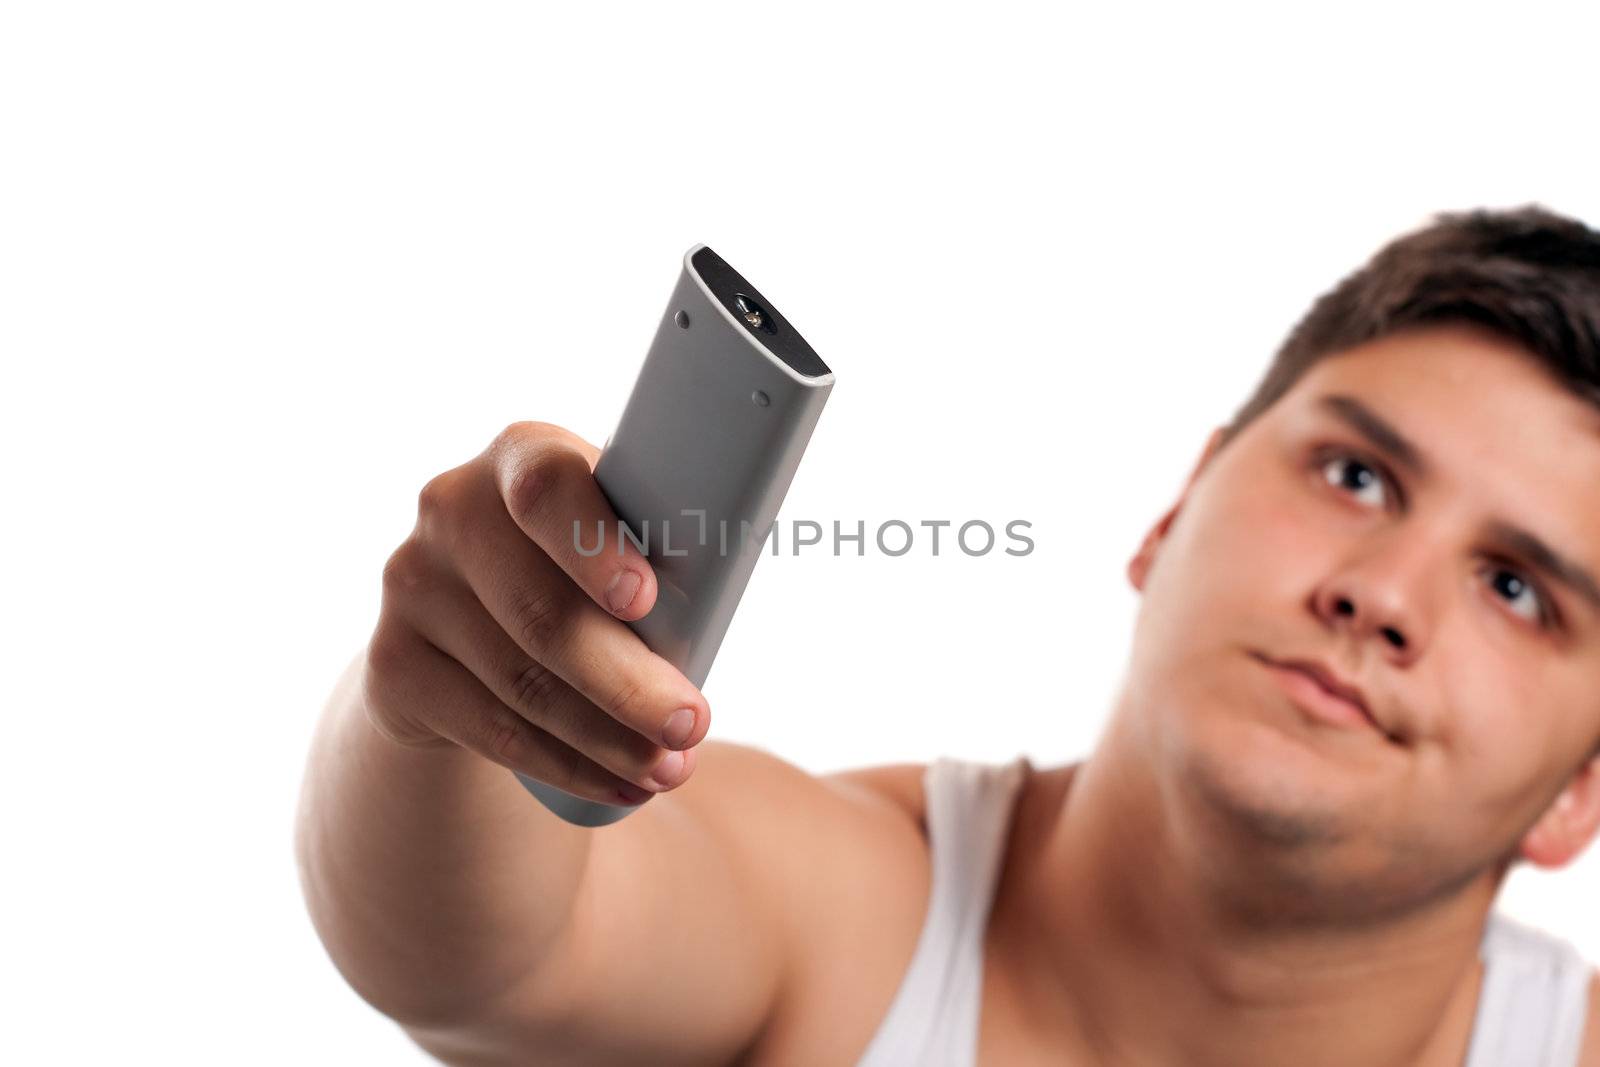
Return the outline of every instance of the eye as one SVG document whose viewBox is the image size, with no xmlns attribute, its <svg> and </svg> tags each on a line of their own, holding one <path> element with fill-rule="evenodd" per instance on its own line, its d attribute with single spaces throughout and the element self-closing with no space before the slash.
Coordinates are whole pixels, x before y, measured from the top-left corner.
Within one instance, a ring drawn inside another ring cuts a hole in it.
<svg viewBox="0 0 1600 1067">
<path fill-rule="evenodd" d="M 1555 616 L 1549 605 L 1549 601 L 1538 587 L 1516 571 L 1500 565 L 1490 568 L 1491 583 L 1497 590 L 1505 593 L 1508 603 L 1523 605 L 1526 610 L 1517 610 L 1517 614 L 1543 626 L 1552 625 Z"/>
<path fill-rule="evenodd" d="M 1318 461 L 1319 467 L 1328 483 L 1344 491 L 1358 495 L 1375 489 L 1381 492 L 1389 490 L 1388 480 L 1379 467 L 1349 453 L 1339 452 L 1320 457 Z M 1369 496 L 1363 499 L 1378 506 L 1383 506 L 1384 498 L 1373 499 Z"/>
</svg>

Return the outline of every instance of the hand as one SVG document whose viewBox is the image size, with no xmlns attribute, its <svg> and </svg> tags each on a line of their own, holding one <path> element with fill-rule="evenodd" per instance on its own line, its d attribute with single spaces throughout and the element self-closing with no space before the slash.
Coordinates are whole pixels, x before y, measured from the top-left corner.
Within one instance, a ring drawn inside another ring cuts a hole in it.
<svg viewBox="0 0 1600 1067">
<path fill-rule="evenodd" d="M 623 624 L 648 614 L 658 591 L 653 569 L 631 541 L 618 535 L 617 518 L 592 475 L 600 450 L 563 428 L 538 422 L 508 426 L 478 458 L 432 479 L 421 492 L 416 527 L 385 564 L 381 613 L 364 661 L 364 703 L 373 726 L 392 740 L 407 745 L 454 744 L 580 797 L 605 803 L 637 803 L 687 780 L 709 725 L 709 707 L 700 691 Z M 604 550 L 588 557 L 576 551 L 575 519 L 587 549 L 604 529 Z"/>
</svg>

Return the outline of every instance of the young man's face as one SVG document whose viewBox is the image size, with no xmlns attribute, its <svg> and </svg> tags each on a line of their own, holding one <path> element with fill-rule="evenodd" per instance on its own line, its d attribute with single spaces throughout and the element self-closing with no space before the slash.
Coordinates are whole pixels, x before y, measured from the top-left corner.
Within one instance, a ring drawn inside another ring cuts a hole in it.
<svg viewBox="0 0 1600 1067">
<path fill-rule="evenodd" d="M 1581 850 L 1600 818 L 1600 772 L 1578 776 L 1600 737 L 1600 593 L 1560 581 L 1497 525 L 1527 531 L 1573 567 L 1600 578 L 1600 412 L 1565 389 L 1515 343 L 1469 326 L 1435 326 L 1397 334 L 1320 361 L 1282 398 L 1218 452 L 1214 437 L 1181 502 L 1157 525 L 1129 567 L 1143 597 L 1130 666 L 1127 713 L 1157 767 L 1205 819 L 1339 911 L 1362 914 L 1413 905 L 1469 881 L 1514 852 L 1553 865 Z M 1256 658 L 1316 660 L 1361 689 L 1377 726 L 1322 719 L 1293 693 L 1294 679 Z M 1417 470 L 1352 424 L 1369 412 L 1409 442 L 1424 469 Z"/>
</svg>

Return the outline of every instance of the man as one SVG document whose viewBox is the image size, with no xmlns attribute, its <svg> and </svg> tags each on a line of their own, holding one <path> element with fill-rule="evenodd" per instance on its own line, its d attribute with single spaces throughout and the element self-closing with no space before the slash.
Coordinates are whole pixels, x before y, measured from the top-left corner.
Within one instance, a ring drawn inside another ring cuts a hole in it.
<svg viewBox="0 0 1600 1067">
<path fill-rule="evenodd" d="M 1255 395 L 1207 443 L 1180 497 L 1152 528 L 1127 569 L 1143 598 L 1125 682 L 1102 739 L 1083 765 L 1026 771 L 985 908 L 972 1042 L 938 1053 L 948 1064 L 1435 1065 L 1600 1066 L 1600 983 L 1585 964 L 1549 992 L 1508 989 L 1479 958 L 1497 889 L 1514 863 L 1558 868 L 1581 852 L 1600 820 L 1600 234 L 1540 208 L 1448 215 L 1394 242 L 1316 303 L 1281 348 Z M 309 907 L 331 955 L 356 990 L 448 1063 L 854 1064 L 878 1032 L 915 952 L 934 952 L 923 767 L 900 765 L 815 778 L 758 750 L 709 741 L 705 698 L 622 626 L 647 612 L 657 590 L 639 554 L 581 557 L 570 542 L 571 521 L 613 520 L 590 475 L 598 451 L 557 427 L 523 424 L 424 490 L 416 531 L 389 561 L 378 628 L 330 701 L 310 759 L 296 840 Z M 592 831 L 565 824 L 526 796 L 506 766 L 598 801 L 672 791 L 616 825 Z"/>
</svg>

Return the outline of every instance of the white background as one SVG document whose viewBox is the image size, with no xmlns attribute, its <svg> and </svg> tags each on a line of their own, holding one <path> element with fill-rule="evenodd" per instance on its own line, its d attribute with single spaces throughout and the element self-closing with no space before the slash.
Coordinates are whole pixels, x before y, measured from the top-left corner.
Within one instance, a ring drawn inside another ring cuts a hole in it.
<svg viewBox="0 0 1600 1067">
<path fill-rule="evenodd" d="M 0 418 L 5 500 L 5 1060 L 85 1063 L 147 1052 L 169 1063 L 422 1063 L 399 1031 L 347 990 L 305 919 L 291 856 L 292 816 L 306 742 L 325 693 L 373 624 L 381 563 L 410 527 L 417 488 L 521 417 L 560 422 L 599 444 L 611 430 L 689 245 L 706 241 L 782 307 L 839 377 L 783 512 L 787 518 L 1032 521 L 1032 556 L 781 557 L 762 561 L 707 686 L 716 736 L 760 745 L 812 770 L 949 755 L 1055 763 L 1087 753 L 1121 674 L 1137 602 L 1123 569 L 1139 538 L 1177 491 L 1210 428 L 1232 413 L 1307 303 L 1389 238 L 1444 209 L 1536 202 L 1599 221 L 1592 56 L 1598 26 L 1572 8 L 1116 6 L 1116 14 L 999 4 L 894 8 L 736 5 L 108 4 L 8 4 L 0 15 Z M 1561 874 L 1516 874 L 1502 904 L 1600 954 L 1600 849 Z"/>
</svg>

